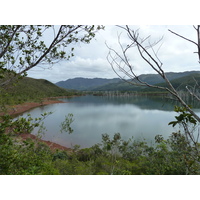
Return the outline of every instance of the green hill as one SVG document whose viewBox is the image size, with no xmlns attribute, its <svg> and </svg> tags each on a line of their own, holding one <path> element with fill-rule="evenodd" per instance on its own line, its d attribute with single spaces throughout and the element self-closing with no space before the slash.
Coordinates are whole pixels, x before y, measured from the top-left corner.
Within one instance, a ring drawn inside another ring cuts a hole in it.
<svg viewBox="0 0 200 200">
<path fill-rule="evenodd" d="M 7 90 L 0 91 L 1 92 L 1 96 L 0 101 L 1 99 L 1 105 L 2 103 L 9 104 L 16 104 L 25 102 L 30 101 L 38 101 L 43 98 L 49 97 L 66 96 L 72 94 L 72 91 L 61 88 L 50 82 L 46 80 L 42 79 L 35 79 L 27 77 L 24 77 L 24 78 L 20 80 L 14 85 L 10 85 L 5 89 Z"/>
<path fill-rule="evenodd" d="M 73 79 L 69 79 L 65 81 L 61 81 L 56 83 L 57 86 L 67 89 L 73 89 L 81 91 L 139 91 L 145 88 L 141 86 L 137 86 L 126 82 L 118 78 L 109 79 L 101 78 L 95 78 L 91 79 L 87 78 L 75 78 Z M 156 74 L 143 74 L 139 76 L 140 80 L 141 80 L 148 83 L 153 85 L 158 84 L 164 83 L 164 81 L 160 75 Z M 200 71 L 187 71 L 185 72 L 170 72 L 166 73 L 166 75 L 170 81 L 180 78 L 195 74 L 200 74 Z M 138 83 L 137 82 L 136 78 L 131 82 L 136 83 Z"/>
<path fill-rule="evenodd" d="M 181 77 L 183 78 L 176 78 L 178 79 L 171 80 L 171 83 L 175 89 L 184 91 L 187 91 L 186 86 L 189 88 L 193 88 L 196 87 L 196 89 L 199 88 L 200 82 L 200 73 L 194 73 L 196 74 L 191 74 L 187 76 Z M 145 88 L 140 91 L 145 92 L 153 92 L 160 91 L 159 89 L 153 88 Z M 166 87 L 167 87 L 167 84 L 165 83 L 160 83 L 155 85 L 159 86 Z"/>
<path fill-rule="evenodd" d="M 157 89 L 141 86 L 132 85 L 135 83 L 137 83 L 137 80 L 133 80 L 132 82 L 133 84 L 131 84 L 121 80 L 116 83 L 112 83 L 103 85 L 95 88 L 92 90 L 99 91 L 135 91 L 139 92 L 140 91 L 144 92 L 153 91 L 157 91 Z M 172 84 L 173 82 L 174 87 L 179 87 L 182 85 L 181 84 L 185 83 L 186 85 L 181 86 L 184 87 L 189 84 L 193 84 L 194 86 L 194 79 L 191 77 L 195 77 L 198 78 L 199 75 L 200 77 L 200 72 L 198 71 L 189 71 L 187 72 L 182 72 L 176 73 L 172 72 L 166 73 L 166 75 L 170 81 Z M 139 76 L 140 80 L 141 80 L 148 83 L 152 85 L 155 85 L 166 86 L 166 85 L 163 79 L 157 74 L 144 74 Z"/>
</svg>

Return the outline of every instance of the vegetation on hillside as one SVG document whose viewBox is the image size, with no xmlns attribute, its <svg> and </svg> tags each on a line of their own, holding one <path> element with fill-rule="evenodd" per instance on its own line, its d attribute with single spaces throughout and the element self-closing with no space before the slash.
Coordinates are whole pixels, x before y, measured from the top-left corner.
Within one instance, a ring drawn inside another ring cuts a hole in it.
<svg viewBox="0 0 200 200">
<path fill-rule="evenodd" d="M 22 78 L 24 79 L 19 79 L 17 83 L 8 85 L 6 89 L 7 90 L 1 90 L 1 95 L 0 100 L 1 105 L 5 104 L 9 105 L 12 104 L 19 104 L 25 102 L 42 101 L 42 99 L 49 97 L 69 96 L 71 95 L 78 94 L 78 93 L 72 90 L 68 90 L 61 88 L 50 82 L 46 80 L 42 79 L 35 79 L 27 77 Z"/>
<path fill-rule="evenodd" d="M 193 87 L 199 83 L 200 81 L 200 76 L 199 72 L 191 71 L 192 72 L 174 73 L 167 73 L 167 78 L 168 76 L 170 80 L 172 85 L 178 90 L 182 90 L 186 91 L 185 87 L 189 85 L 192 87 Z M 143 92 L 165 92 L 157 88 L 153 88 L 145 86 L 138 85 L 131 84 L 130 82 L 120 81 L 116 83 L 112 83 L 100 86 L 95 88 L 94 90 L 97 91 L 122 91 Z M 158 86 L 167 87 L 167 85 L 158 75 L 154 74 L 151 74 L 147 75 L 142 75 L 141 74 L 140 79 L 153 85 Z M 135 84 L 138 82 L 136 80 Z"/>
<path fill-rule="evenodd" d="M 200 83 L 200 75 L 199 73 L 196 73 L 189 75 L 179 78 L 171 80 L 171 85 L 172 83 L 173 87 L 179 91 L 181 91 L 188 92 L 186 88 L 188 87 L 193 88 L 198 89 L 197 87 Z M 155 88 L 146 88 L 142 90 L 143 92 L 156 91 L 160 91 L 159 89 Z M 167 87 L 167 84 L 165 83 L 160 83 L 155 85 L 159 86 L 166 87 Z"/>
<path fill-rule="evenodd" d="M 74 89 L 82 91 L 133 91 L 140 92 L 149 91 L 156 91 L 158 92 L 162 91 L 157 88 L 150 88 L 145 85 L 141 86 L 135 77 L 132 81 L 132 83 L 130 80 L 124 81 L 118 78 L 111 79 L 95 78 L 91 79 L 85 78 L 75 78 L 73 79 L 69 79 L 65 81 L 61 81 L 56 83 L 57 86 L 67 89 Z M 171 72 L 165 73 L 168 78 L 173 84 L 175 88 L 176 88 L 184 83 L 187 84 L 187 79 L 191 77 L 191 85 L 192 85 L 196 84 L 195 77 L 199 77 L 200 72 L 198 71 L 188 71 L 184 72 L 179 72 L 175 73 Z M 139 76 L 141 80 L 150 84 L 158 86 L 163 86 L 163 87 L 167 86 L 167 85 L 161 77 L 157 74 L 143 74 Z"/>
</svg>

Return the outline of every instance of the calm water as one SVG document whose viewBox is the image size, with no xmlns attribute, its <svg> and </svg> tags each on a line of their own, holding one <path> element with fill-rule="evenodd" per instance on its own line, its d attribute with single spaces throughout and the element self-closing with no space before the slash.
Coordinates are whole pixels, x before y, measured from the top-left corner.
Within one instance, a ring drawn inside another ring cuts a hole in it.
<svg viewBox="0 0 200 200">
<path fill-rule="evenodd" d="M 68 99 L 64 99 L 65 103 L 49 105 L 33 109 L 29 112 L 32 117 L 39 117 L 40 113 L 49 112 L 54 112 L 43 122 L 47 129 L 46 133 L 42 137 L 42 138 L 62 145 L 68 147 L 77 144 L 81 146 L 81 148 L 90 147 L 95 144 L 101 142 L 101 135 L 104 133 L 108 133 L 111 137 L 117 132 L 121 133 L 122 138 L 125 139 L 131 138 L 132 136 L 136 139 L 144 139 L 148 142 L 154 141 L 155 135 L 160 134 L 167 138 L 175 129 L 168 125 L 169 122 L 174 120 L 176 114 L 173 110 L 174 106 L 170 103 L 160 98 L 134 97 L 111 97 L 85 96 L 81 97 L 76 97 Z M 75 119 L 71 126 L 75 131 L 70 135 L 67 133 L 60 133 L 60 124 L 69 113 L 73 113 Z M 32 134 L 37 134 L 37 130 L 36 128 Z M 24 113 L 25 116 L 28 113 Z"/>
</svg>

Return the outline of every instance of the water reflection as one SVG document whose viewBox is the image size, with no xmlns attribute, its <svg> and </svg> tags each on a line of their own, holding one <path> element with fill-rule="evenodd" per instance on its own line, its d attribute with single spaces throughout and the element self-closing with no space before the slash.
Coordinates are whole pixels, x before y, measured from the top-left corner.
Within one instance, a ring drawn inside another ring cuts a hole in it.
<svg viewBox="0 0 200 200">
<path fill-rule="evenodd" d="M 129 104 L 137 106 L 142 109 L 148 109 L 152 110 L 156 109 L 160 110 L 173 111 L 174 107 L 174 106 L 171 101 L 167 99 L 162 97 L 158 97 L 138 96 L 132 96 L 128 97 L 124 96 L 94 96 L 86 95 L 88 96 L 84 96 L 71 98 L 64 99 L 65 102 L 71 102 L 85 104 L 102 105 L 107 104 L 120 105 Z"/>
<path fill-rule="evenodd" d="M 81 145 L 82 148 L 86 147 L 90 147 L 95 144 L 101 142 L 101 136 L 103 133 L 107 133 L 112 136 L 117 132 L 121 133 L 123 139 L 128 139 L 133 136 L 136 139 L 144 139 L 148 142 L 153 141 L 155 136 L 158 134 L 168 137 L 174 130 L 171 126 L 167 126 L 169 122 L 174 120 L 175 114 L 173 110 L 174 106 L 168 102 L 158 98 L 134 97 L 127 98 L 119 97 L 114 98 L 91 96 L 83 96 L 63 100 L 69 103 L 58 104 L 54 104 L 36 108 L 29 112 L 33 117 L 37 117 L 44 112 L 54 112 L 44 122 L 44 124 L 48 130 L 43 137 L 43 139 L 51 141 L 69 147 L 76 144 Z M 60 133 L 60 124 L 69 113 L 73 113 L 75 120 L 72 125 L 74 132 L 70 135 L 66 133 Z M 36 128 L 32 134 L 37 134 L 37 130 Z"/>
</svg>

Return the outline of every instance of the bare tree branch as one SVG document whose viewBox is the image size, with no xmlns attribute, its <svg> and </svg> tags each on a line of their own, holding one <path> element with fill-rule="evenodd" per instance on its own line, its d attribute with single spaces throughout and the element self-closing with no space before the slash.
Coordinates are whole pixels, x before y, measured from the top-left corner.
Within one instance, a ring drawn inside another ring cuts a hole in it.
<svg viewBox="0 0 200 200">
<path fill-rule="evenodd" d="M 157 42 L 151 43 L 149 42 L 148 46 L 145 45 L 145 41 L 151 37 L 149 36 L 143 39 L 139 38 L 139 34 L 138 30 L 135 31 L 130 29 L 127 25 L 125 27 L 121 26 L 117 26 L 120 28 L 126 31 L 128 37 L 131 41 L 130 45 L 127 45 L 125 48 L 120 42 L 120 36 L 118 36 L 118 41 L 122 54 L 120 54 L 115 50 L 107 45 L 108 49 L 109 49 L 109 53 L 107 57 L 108 60 L 115 73 L 123 80 L 129 83 L 130 84 L 142 86 L 146 86 L 159 89 L 164 90 L 168 92 L 174 96 L 194 117 L 196 120 L 200 122 L 200 118 L 187 104 L 181 97 L 178 92 L 173 86 L 167 77 L 164 70 L 162 68 L 162 63 L 160 59 L 158 57 L 158 51 L 155 51 L 154 48 L 161 40 L 161 39 Z M 167 83 L 168 87 L 163 87 L 155 85 L 153 85 L 141 80 L 139 76 L 136 75 L 134 71 L 134 67 L 130 64 L 127 53 L 131 48 L 136 48 L 139 53 L 140 57 L 156 72 L 161 76 L 166 83 Z M 127 80 L 119 74 L 115 68 L 115 67 L 126 76 L 130 78 L 130 80 Z M 193 41 L 181 36 L 182 38 L 194 43 L 194 44 L 198 46 L 198 44 L 194 42 Z M 197 30 L 199 30 L 199 26 L 198 25 Z M 171 32 L 175 34 L 175 33 L 171 31 Z M 179 34 L 176 35 L 180 36 Z M 150 51 L 151 49 L 152 53 Z M 114 56 L 111 55 L 114 54 Z"/>
<path fill-rule="evenodd" d="M 200 101 L 200 98 L 197 94 L 196 86 L 197 87 L 199 88 L 199 85 L 195 78 L 193 77 L 194 82 L 195 80 L 195 85 L 190 87 L 192 88 L 190 89 L 189 90 L 188 86 L 186 86 L 186 90 L 188 91 L 190 95 L 196 98 L 196 100 Z"/>
<path fill-rule="evenodd" d="M 200 62 L 200 25 L 198 25 L 197 28 L 194 26 L 193 26 L 197 33 L 197 42 L 194 41 L 179 34 L 170 30 L 167 31 L 169 31 L 173 34 L 174 34 L 179 37 L 196 45 L 198 50 L 197 52 L 194 52 L 198 54 L 199 60 L 199 64 Z"/>
<path fill-rule="evenodd" d="M 177 35 L 177 36 L 182 38 L 198 46 L 199 45 L 195 42 L 177 33 L 172 31 L 169 29 L 167 30 L 176 35 Z"/>
</svg>

